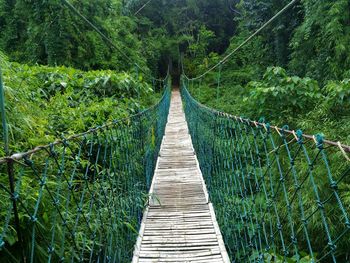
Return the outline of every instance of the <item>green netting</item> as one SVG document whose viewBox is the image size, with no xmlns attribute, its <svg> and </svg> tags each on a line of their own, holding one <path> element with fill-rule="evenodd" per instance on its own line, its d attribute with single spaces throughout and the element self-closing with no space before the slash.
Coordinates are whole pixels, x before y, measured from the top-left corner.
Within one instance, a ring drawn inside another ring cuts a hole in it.
<svg viewBox="0 0 350 263">
<path fill-rule="evenodd" d="M 43 147 L 39 147 L 25 154 L 15 154 L 10 158 L 2 159 L 0 166 L 0 262 L 130 262 L 140 223 L 143 209 L 148 199 L 148 192 L 165 127 L 170 103 L 170 81 L 166 81 L 164 95 L 157 105 L 134 116 L 91 130 L 83 134 L 59 141 Z"/>
<path fill-rule="evenodd" d="M 192 98 L 187 89 L 190 84 L 183 78 L 182 83 L 182 95 L 187 119 L 192 139 L 216 214 L 228 252 L 233 262 L 350 262 L 350 223 L 349 219 L 350 203 L 350 164 L 338 146 L 326 144 L 321 134 L 313 137 L 305 136 L 300 130 L 296 132 L 289 131 L 287 126 L 279 129 L 263 121 L 256 122 L 219 112 L 200 104 Z"/>
</svg>

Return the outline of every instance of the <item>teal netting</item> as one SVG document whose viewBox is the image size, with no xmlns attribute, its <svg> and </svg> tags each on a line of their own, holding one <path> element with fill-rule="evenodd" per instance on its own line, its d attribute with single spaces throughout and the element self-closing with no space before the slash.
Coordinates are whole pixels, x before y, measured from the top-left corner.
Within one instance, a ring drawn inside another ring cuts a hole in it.
<svg viewBox="0 0 350 263">
<path fill-rule="evenodd" d="M 24 154 L 16 154 L 0 161 L 0 262 L 130 262 L 140 223 L 142 219 L 142 213 L 148 199 L 148 191 L 151 183 L 156 161 L 164 132 L 170 103 L 170 81 L 166 81 L 164 95 L 157 105 L 134 116 L 92 129 L 85 133 L 38 148 Z"/>
<path fill-rule="evenodd" d="M 261 121 L 256 122 L 233 116 L 210 109 L 194 100 L 187 90 L 188 82 L 182 80 L 182 94 L 186 116 L 195 150 L 208 188 L 210 199 L 213 204 L 228 252 L 233 262 L 350 262 L 350 223 L 349 219 L 350 203 L 350 162 L 345 159 L 339 147 L 327 144 L 319 134 L 313 137 L 305 136 L 300 130 L 296 132 L 289 131 L 287 126 L 279 129 Z"/>
</svg>

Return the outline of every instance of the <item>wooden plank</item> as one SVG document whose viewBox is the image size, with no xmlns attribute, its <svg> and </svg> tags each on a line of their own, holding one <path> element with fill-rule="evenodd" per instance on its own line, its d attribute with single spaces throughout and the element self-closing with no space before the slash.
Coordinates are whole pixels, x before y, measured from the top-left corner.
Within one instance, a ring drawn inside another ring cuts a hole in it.
<svg viewBox="0 0 350 263">
<path fill-rule="evenodd" d="M 179 90 L 174 90 L 172 94 L 171 106 L 165 133 L 162 143 L 150 192 L 149 206 L 144 215 L 138 240 L 135 246 L 133 262 L 147 263 L 152 262 L 223 262 L 228 263 L 229 261 L 219 228 L 217 224 L 212 206 L 208 201 L 208 195 L 205 184 L 192 143 L 183 111 Z"/>
</svg>

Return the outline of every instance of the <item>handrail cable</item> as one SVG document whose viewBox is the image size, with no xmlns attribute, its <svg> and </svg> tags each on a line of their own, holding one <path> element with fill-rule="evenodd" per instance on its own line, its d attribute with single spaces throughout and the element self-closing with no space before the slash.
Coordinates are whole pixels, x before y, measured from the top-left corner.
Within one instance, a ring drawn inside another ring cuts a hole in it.
<svg viewBox="0 0 350 263">
<path fill-rule="evenodd" d="M 215 69 L 219 66 L 223 64 L 234 54 L 239 50 L 252 39 L 273 22 L 299 0 L 293 0 L 283 8 L 269 20 L 251 35 L 246 39 L 237 47 L 231 52 L 222 59 L 216 64 L 210 68 L 202 74 L 196 77 L 192 78 L 189 78 L 183 71 L 184 76 L 189 80 L 194 81 L 192 80 L 197 80 L 203 77 Z"/>
</svg>

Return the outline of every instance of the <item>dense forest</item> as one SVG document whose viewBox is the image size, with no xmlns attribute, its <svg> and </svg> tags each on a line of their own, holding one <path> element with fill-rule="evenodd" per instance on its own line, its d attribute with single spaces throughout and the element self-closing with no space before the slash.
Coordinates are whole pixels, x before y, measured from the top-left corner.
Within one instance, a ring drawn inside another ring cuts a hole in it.
<svg viewBox="0 0 350 263">
<path fill-rule="evenodd" d="M 229 0 L 211 1 L 169 1 L 153 0 L 145 6 L 142 1 L 73 1 L 74 6 L 111 39 L 118 49 L 113 47 L 103 39 L 89 26 L 60 1 L 16 1 L 1 1 L 0 23 L 1 27 L 0 47 L 9 60 L 32 65 L 64 66 L 84 70 L 119 70 L 136 73 L 135 63 L 143 68 L 146 74 L 164 76 L 171 61 L 173 70 L 180 71 L 182 59 L 186 73 L 189 77 L 198 75 L 220 60 L 220 56 L 227 54 L 236 47 L 248 36 L 286 5 L 290 1 L 233 1 Z M 349 68 L 350 60 L 348 52 L 350 42 L 349 25 L 350 17 L 348 0 L 318 2 L 312 1 L 299 1 L 255 38 L 236 53 L 223 65 L 220 80 L 221 87 L 217 98 L 215 88 L 219 72 L 217 70 L 205 77 L 207 85 L 199 97 L 202 102 L 231 113 L 257 119 L 263 116 L 270 121 L 280 125 L 287 124 L 306 129 L 309 133 L 324 132 L 330 138 L 348 141 L 347 125 L 349 118 Z M 257 109 L 256 104 L 263 105 Z"/>
<path fill-rule="evenodd" d="M 111 121 L 139 113 L 154 104 L 162 97 L 163 89 L 168 80 L 162 81 L 169 71 L 176 85 L 182 73 L 192 80 L 188 82 L 189 91 L 200 102 L 212 108 L 238 116 L 264 121 L 281 127 L 285 125 L 294 130 L 300 129 L 307 134 L 322 134 L 328 139 L 350 145 L 350 2 L 346 0 L 305 0 L 297 1 L 273 22 L 237 51 L 237 47 L 291 1 L 287 0 L 150 0 L 70 0 L 0 0 L 0 68 L 4 86 L 10 150 L 6 151 L 2 141 L 0 151 L 2 156 L 20 152 L 76 134 Z M 234 51 L 229 59 L 202 77 L 196 78 L 206 72 Z M 4 240 L 16 249 L 15 237 Z M 349 252 L 342 246 L 343 259 L 349 260 Z M 130 232 L 138 227 L 136 223 L 128 225 Z M 5 213 L 0 214 L 1 219 L 7 218 Z"/>
</svg>

